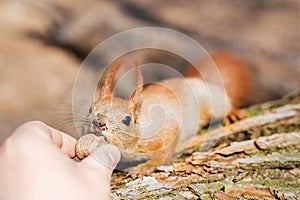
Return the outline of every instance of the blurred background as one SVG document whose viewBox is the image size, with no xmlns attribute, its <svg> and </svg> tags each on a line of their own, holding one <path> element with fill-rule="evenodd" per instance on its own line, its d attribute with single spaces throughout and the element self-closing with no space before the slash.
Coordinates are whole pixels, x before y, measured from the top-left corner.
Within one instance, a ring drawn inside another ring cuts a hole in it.
<svg viewBox="0 0 300 200">
<path fill-rule="evenodd" d="M 132 28 L 148 26 L 164 27 L 173 29 L 184 33 L 198 41 L 208 52 L 224 51 L 233 52 L 245 60 L 253 70 L 257 81 L 264 86 L 256 88 L 257 92 L 254 103 L 279 98 L 283 95 L 296 91 L 299 87 L 300 53 L 299 29 L 300 21 L 299 0 L 217 0 L 213 1 L 207 0 L 151 0 L 147 1 L 129 0 L 88 0 L 84 1 L 74 0 L 1 0 L 0 5 L 0 142 L 12 132 L 17 126 L 26 121 L 35 119 L 42 120 L 53 126 L 76 136 L 71 124 L 72 116 L 70 108 L 72 103 L 72 90 L 77 71 L 86 55 L 99 43 L 112 35 Z M 157 52 L 138 55 L 140 60 L 152 60 L 164 62 L 171 60 L 172 56 Z"/>
</svg>

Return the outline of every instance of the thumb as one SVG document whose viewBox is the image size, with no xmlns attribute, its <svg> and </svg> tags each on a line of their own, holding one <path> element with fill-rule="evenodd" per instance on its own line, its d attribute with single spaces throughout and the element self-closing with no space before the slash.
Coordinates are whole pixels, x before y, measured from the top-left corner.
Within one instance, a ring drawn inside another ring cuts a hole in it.
<svg viewBox="0 0 300 200">
<path fill-rule="evenodd" d="M 98 169 L 103 173 L 103 172 L 107 172 L 107 174 L 111 175 L 111 173 L 119 161 L 121 157 L 121 154 L 119 150 L 116 146 L 108 144 L 107 144 L 99 147 L 92 152 L 91 153 L 88 157 L 81 161 L 81 163 L 87 166 L 92 167 Z"/>
</svg>

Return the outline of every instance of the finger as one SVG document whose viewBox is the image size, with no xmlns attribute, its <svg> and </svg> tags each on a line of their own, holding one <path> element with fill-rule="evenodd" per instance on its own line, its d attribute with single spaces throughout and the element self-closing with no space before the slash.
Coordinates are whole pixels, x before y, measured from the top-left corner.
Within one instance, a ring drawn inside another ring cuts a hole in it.
<svg viewBox="0 0 300 200">
<path fill-rule="evenodd" d="M 104 173 L 108 176 L 110 177 L 113 170 L 119 161 L 121 157 L 121 154 L 118 148 L 112 145 L 106 144 L 108 145 L 103 145 L 99 147 L 91 153 L 88 157 L 83 160 L 82 160 L 80 164 L 87 166 L 96 170 L 100 173 Z"/>
<path fill-rule="evenodd" d="M 77 142 L 77 140 L 69 135 L 62 132 L 51 127 L 48 127 L 50 132 L 51 138 L 54 144 L 55 144 L 65 152 L 72 158 L 75 157 L 75 146 Z"/>
<path fill-rule="evenodd" d="M 42 122 L 38 121 L 31 121 L 22 125 L 14 131 L 12 137 L 19 140 L 24 140 L 24 142 L 30 140 L 35 142 L 35 143 L 43 141 L 48 141 L 57 146 L 71 157 L 75 157 L 75 151 L 76 139 L 64 133 L 49 126 Z"/>
</svg>

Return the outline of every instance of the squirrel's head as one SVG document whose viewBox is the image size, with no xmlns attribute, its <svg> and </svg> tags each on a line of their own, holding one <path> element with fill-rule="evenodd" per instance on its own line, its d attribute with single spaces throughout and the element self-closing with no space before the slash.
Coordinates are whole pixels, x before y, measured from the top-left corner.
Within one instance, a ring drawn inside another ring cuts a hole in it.
<svg viewBox="0 0 300 200">
<path fill-rule="evenodd" d="M 120 62 L 118 62 L 112 66 L 100 91 L 100 97 L 92 106 L 89 111 L 89 115 L 88 117 L 90 124 L 88 131 L 88 133 L 93 133 L 99 136 L 103 135 L 108 142 L 117 146 L 121 148 L 125 148 L 131 145 L 135 144 L 138 138 L 138 132 L 137 128 L 136 119 L 139 113 L 140 107 L 142 102 L 143 78 L 140 70 L 138 65 L 136 63 L 136 80 L 137 88 L 133 93 L 128 101 L 123 99 L 119 98 L 113 96 L 113 88 L 114 78 L 117 72 L 121 65 Z"/>
</svg>

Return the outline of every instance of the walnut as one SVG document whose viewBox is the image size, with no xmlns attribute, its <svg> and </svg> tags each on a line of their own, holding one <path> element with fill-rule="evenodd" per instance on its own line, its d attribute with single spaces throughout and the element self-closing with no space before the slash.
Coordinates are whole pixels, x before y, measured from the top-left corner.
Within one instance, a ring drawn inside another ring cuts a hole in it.
<svg viewBox="0 0 300 200">
<path fill-rule="evenodd" d="M 107 141 L 106 141 L 104 136 L 97 136 L 93 134 L 89 134 L 82 136 L 78 141 L 75 147 L 75 151 L 76 155 L 80 160 L 86 157 L 94 150 L 99 146 L 107 144 Z"/>
</svg>

